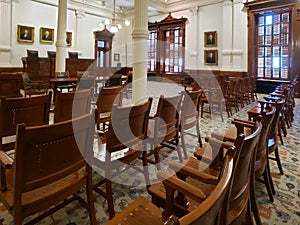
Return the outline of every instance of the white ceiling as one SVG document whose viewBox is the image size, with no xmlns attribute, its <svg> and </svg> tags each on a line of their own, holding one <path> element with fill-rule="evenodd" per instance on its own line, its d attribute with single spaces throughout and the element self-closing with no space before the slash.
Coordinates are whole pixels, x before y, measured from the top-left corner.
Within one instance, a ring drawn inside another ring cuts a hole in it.
<svg viewBox="0 0 300 225">
<path fill-rule="evenodd" d="M 224 1 L 222 0 L 166 0 L 168 1 L 162 0 L 148 0 L 149 4 L 149 13 L 166 13 L 178 11 L 188 9 L 190 9 L 197 6 L 213 4 L 218 3 Z M 99 0 L 69 0 L 69 2 L 71 2 L 79 4 L 83 4 L 88 8 L 92 7 L 97 8 L 104 9 L 108 11 L 113 11 L 114 0 L 105 0 L 107 1 Z M 134 5 L 134 0 L 115 0 L 116 2 L 116 12 L 118 13 L 123 12 L 121 13 L 128 14 L 132 13 Z"/>
</svg>

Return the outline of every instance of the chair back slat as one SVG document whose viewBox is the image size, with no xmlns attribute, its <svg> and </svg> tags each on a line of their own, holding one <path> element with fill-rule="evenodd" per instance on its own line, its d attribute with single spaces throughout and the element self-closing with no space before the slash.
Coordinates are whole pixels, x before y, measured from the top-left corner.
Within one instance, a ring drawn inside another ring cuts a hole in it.
<svg viewBox="0 0 300 225">
<path fill-rule="evenodd" d="M 167 131 L 165 132 L 167 133 L 163 132 L 163 135 L 168 134 L 169 129 L 177 128 L 179 123 L 179 118 L 180 106 L 182 98 L 182 94 L 178 95 L 169 97 L 165 97 L 161 96 L 158 103 L 157 110 L 157 111 L 154 117 L 155 117 L 159 118 L 159 122 L 154 125 L 158 126 L 154 129 L 157 131 Z"/>
<path fill-rule="evenodd" d="M 152 98 L 150 98 L 147 102 L 138 105 L 127 107 L 119 107 L 114 104 L 111 115 L 111 122 L 108 129 L 107 136 L 107 145 L 106 147 L 107 151 L 112 152 L 116 151 L 121 150 L 127 147 L 132 147 L 146 138 L 150 108 L 151 108 Z"/>
<path fill-rule="evenodd" d="M 17 134 L 14 169 L 15 173 L 15 187 L 22 193 L 35 189 L 56 181 L 76 171 L 86 164 L 86 162 L 83 156 L 88 157 L 88 152 L 93 146 L 94 122 L 92 114 L 77 118 L 72 121 L 70 120 L 59 123 L 33 127 L 26 127 L 24 124 L 18 125 Z"/>
<path fill-rule="evenodd" d="M 96 104 L 98 112 L 101 113 L 111 112 L 113 104 L 118 104 L 120 96 L 119 97 L 121 90 L 124 88 L 121 86 L 116 86 L 114 87 L 104 87 L 100 88 L 99 93 Z"/>
<path fill-rule="evenodd" d="M 23 98 L 24 97 L 16 98 L 9 98 L 1 97 L 0 108 L 0 145 L 2 142 L 2 137 L 8 136 L 16 134 L 16 127 L 18 123 L 24 123 L 28 126 L 33 126 L 47 124 L 49 123 L 49 115 L 51 99 L 51 93 L 39 96 Z"/>
<path fill-rule="evenodd" d="M 202 90 L 198 89 L 200 90 L 194 91 L 190 91 L 185 93 L 181 109 L 181 122 L 182 124 L 186 124 L 188 120 L 195 117 L 198 113 L 200 97 L 202 94 Z"/>
<path fill-rule="evenodd" d="M 60 122 L 66 120 L 68 120 L 90 113 L 91 107 L 91 100 L 93 92 L 92 90 L 86 89 L 87 90 L 83 90 L 74 92 L 69 92 L 65 93 L 58 91 L 56 94 L 55 106 L 54 111 L 54 123 Z"/>
<path fill-rule="evenodd" d="M 262 127 L 261 123 L 257 121 L 251 134 L 245 137 L 244 142 L 239 154 L 239 158 L 235 161 L 234 168 L 235 166 L 231 190 L 229 207 L 229 211 L 234 210 L 240 206 L 242 208 L 237 210 L 243 210 L 247 208 L 247 205 L 243 205 L 243 202 L 247 202 L 249 197 L 249 192 L 251 173 L 253 165 L 252 161 L 254 154 L 256 150 Z M 237 218 L 232 218 L 235 219 Z"/>
</svg>

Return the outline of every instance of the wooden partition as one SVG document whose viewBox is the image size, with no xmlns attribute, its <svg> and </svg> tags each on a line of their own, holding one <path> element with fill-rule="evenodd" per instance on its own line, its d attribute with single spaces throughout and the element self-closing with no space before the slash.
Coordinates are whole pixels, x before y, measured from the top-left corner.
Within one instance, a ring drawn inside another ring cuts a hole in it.
<svg viewBox="0 0 300 225">
<path fill-rule="evenodd" d="M 44 82 L 49 85 L 49 81 L 51 78 L 55 78 L 55 59 L 53 58 L 39 57 L 33 58 L 35 57 L 24 57 L 22 58 L 23 68 L 23 72 L 27 72 L 29 76 L 32 80 L 39 80 Z M 77 71 L 84 71 L 88 70 L 89 72 L 94 73 L 94 59 L 79 59 L 67 58 L 66 61 L 66 71 L 70 71 L 69 72 L 70 77 L 75 78 L 77 77 Z"/>
<path fill-rule="evenodd" d="M 229 77 L 242 77 L 247 76 L 248 73 L 247 72 L 237 71 L 230 71 L 210 70 L 203 70 L 189 69 L 185 69 L 183 73 L 179 74 L 162 74 L 161 76 L 171 80 L 177 83 L 182 83 L 187 81 L 191 78 L 190 77 L 206 75 L 213 75 L 217 76 L 218 80 L 221 80 L 226 79 Z"/>
<path fill-rule="evenodd" d="M 0 76 L 0 96 L 13 97 L 21 97 L 20 89 L 22 88 L 22 78 L 20 73 L 1 73 Z"/>
</svg>

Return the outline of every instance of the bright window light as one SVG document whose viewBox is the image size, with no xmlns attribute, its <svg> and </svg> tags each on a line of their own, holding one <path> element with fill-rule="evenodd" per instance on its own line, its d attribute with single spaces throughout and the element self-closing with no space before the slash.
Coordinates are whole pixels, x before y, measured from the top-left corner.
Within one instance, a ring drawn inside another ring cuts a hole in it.
<svg viewBox="0 0 300 225">
<path fill-rule="evenodd" d="M 273 57 L 273 68 L 279 68 L 280 66 L 280 57 Z"/>
<path fill-rule="evenodd" d="M 271 15 L 267 16 L 266 17 L 266 25 L 270 25 L 273 24 L 273 16 Z"/>
</svg>

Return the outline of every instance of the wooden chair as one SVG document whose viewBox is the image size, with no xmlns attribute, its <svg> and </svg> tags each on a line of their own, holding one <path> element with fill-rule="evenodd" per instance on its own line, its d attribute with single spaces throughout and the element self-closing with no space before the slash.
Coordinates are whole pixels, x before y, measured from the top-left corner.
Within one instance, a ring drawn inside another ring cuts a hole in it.
<svg viewBox="0 0 300 225">
<path fill-rule="evenodd" d="M 49 123 L 49 115 L 51 100 L 51 93 L 44 95 L 25 98 L 9 98 L 1 97 L 0 112 L 0 150 L 10 150 L 14 148 L 14 142 L 8 142 L 4 144 L 3 137 L 8 137 L 16 134 L 16 128 L 18 123 L 24 123 L 29 126 L 33 126 L 44 125 Z"/>
<path fill-rule="evenodd" d="M 69 52 L 71 51 L 68 52 L 69 58 L 74 59 L 78 59 L 78 52 Z"/>
<path fill-rule="evenodd" d="M 243 144 L 236 144 L 241 143 L 240 138 L 236 140 L 235 145 L 241 147 L 237 147 L 238 157 L 235 158 L 234 163 L 234 170 L 229 197 L 227 217 L 226 224 L 248 224 L 252 222 L 249 193 L 250 193 L 250 180 L 253 175 L 253 165 L 252 161 L 261 130 L 261 124 L 257 121 L 253 127 L 253 132 L 245 137 Z M 226 143 L 210 138 L 209 140 L 209 144 L 198 150 L 194 154 L 199 160 L 191 158 L 184 164 L 188 167 L 185 169 L 192 168 L 197 171 L 201 170 L 211 176 L 218 176 L 220 172 L 220 164 L 223 160 L 224 154 L 224 148 L 229 148 L 233 143 Z M 211 195 L 212 190 L 215 188 L 215 185 L 206 185 L 195 177 L 187 179 L 186 180 L 187 175 L 186 171 L 181 169 L 184 165 L 177 162 L 171 162 L 170 167 L 176 171 L 178 171 L 177 174 L 181 179 L 185 180 L 193 186 L 202 190 L 203 196 Z M 194 198 L 186 199 L 182 194 L 178 194 L 174 204 L 178 214 L 186 214 L 193 210 L 194 208 L 199 206 L 199 202 L 197 203 Z M 149 192 L 152 197 L 152 201 L 160 207 L 164 207 L 164 205 L 168 196 L 161 184 L 154 184 L 149 187 Z"/>
<path fill-rule="evenodd" d="M 54 58 L 52 59 L 56 58 L 56 52 L 54 51 L 47 51 L 48 58 Z"/>
<path fill-rule="evenodd" d="M 281 163 L 278 146 L 278 129 L 278 125 L 280 117 L 279 118 L 280 112 L 281 112 L 284 105 L 284 102 L 282 101 L 278 101 L 276 102 L 275 103 L 276 111 L 272 122 L 270 126 L 270 130 L 268 138 L 268 150 L 269 154 L 273 153 L 274 152 L 275 157 L 269 155 L 269 159 L 277 161 L 276 162 L 281 175 L 282 174 L 284 174 Z"/>
<path fill-rule="evenodd" d="M 251 97 L 253 102 L 258 99 L 257 94 L 256 86 L 256 82 L 257 78 L 255 76 L 251 76 Z"/>
<path fill-rule="evenodd" d="M 99 89 L 99 94 L 96 102 L 95 117 L 95 122 L 97 127 L 97 131 L 99 135 L 103 135 L 107 130 L 108 124 L 109 121 L 110 123 L 111 116 L 111 112 L 113 104 L 115 104 L 120 105 L 120 101 L 122 100 L 121 92 L 123 88 L 122 86 L 115 86 L 113 87 L 103 87 Z"/>
<path fill-rule="evenodd" d="M 198 112 L 200 101 L 200 97 L 202 94 L 202 90 L 198 89 L 200 90 L 185 92 L 184 95 L 182 105 L 180 113 L 180 124 L 179 128 L 180 132 L 181 144 L 185 158 L 187 158 L 187 152 L 185 144 L 185 135 L 188 134 L 198 138 L 198 142 L 200 147 L 202 147 L 202 143 L 201 139 L 199 123 L 199 110 Z M 195 127 L 196 129 L 196 135 L 185 131 Z"/>
<path fill-rule="evenodd" d="M 87 153 L 93 146 L 94 122 L 91 114 L 77 119 L 56 124 L 30 127 L 26 127 L 24 123 L 17 126 L 16 146 L 13 160 L 2 151 L 0 155 L 1 175 L 3 179 L 1 183 L 0 199 L 4 206 L 13 216 L 13 223 L 16 225 L 21 225 L 23 218 L 40 213 L 26 224 L 35 224 L 42 219 L 68 204 L 74 200 L 84 201 L 77 192 L 82 188 L 86 187 L 87 201 L 89 203 L 83 205 L 88 208 L 90 219 L 90 224 L 96 225 L 95 210 L 93 201 L 92 182 L 92 170 L 83 157 L 83 155 L 87 157 Z"/>
<path fill-rule="evenodd" d="M 160 96 L 157 107 L 157 110 L 154 116 L 150 117 L 149 122 L 148 131 L 149 129 L 149 136 L 146 141 L 151 146 L 151 150 L 147 154 L 148 162 L 156 165 L 159 170 L 160 168 L 160 148 L 167 147 L 173 150 L 177 151 L 179 159 L 182 163 L 182 155 L 180 150 L 179 141 L 179 122 L 180 124 L 179 116 L 182 100 L 182 94 L 174 96 L 168 97 Z M 154 161 L 149 157 L 154 154 Z"/>
<path fill-rule="evenodd" d="M 137 199 L 121 212 L 117 216 L 107 223 L 108 225 L 119 224 L 151 225 L 187 225 L 194 224 L 217 225 L 221 225 L 224 220 L 223 206 L 227 204 L 228 190 L 229 190 L 233 172 L 233 163 L 234 147 L 227 152 L 222 169 L 220 178 L 206 175 L 198 172 L 199 179 L 201 179 L 205 182 L 215 182 L 218 178 L 218 182 L 211 194 L 207 197 L 203 197 L 201 190 L 196 189 L 180 179 L 175 175 L 171 176 L 163 172 L 159 172 L 159 178 L 164 179 L 163 183 L 167 186 L 183 192 L 192 198 L 197 198 L 202 200 L 201 204 L 191 212 L 180 218 L 172 215 L 167 218 L 163 218 L 162 211 L 153 204 L 149 202 L 143 197 Z M 174 200 L 171 195 L 168 194 L 171 205 Z"/>
<path fill-rule="evenodd" d="M 235 110 L 235 112 L 238 112 L 239 110 L 238 101 L 239 103 L 238 97 L 239 99 L 238 92 L 238 80 L 236 79 L 231 79 L 227 81 L 229 82 L 229 88 L 227 94 L 228 101 L 227 101 L 231 108 L 231 106 L 233 106 Z"/>
<path fill-rule="evenodd" d="M 229 198 L 228 215 L 226 224 L 253 224 L 251 213 L 250 195 L 250 191 L 252 187 L 251 183 L 254 176 L 253 172 L 254 168 L 254 159 L 256 152 L 258 142 L 261 134 L 262 126 L 260 122 L 257 121 L 251 125 L 244 125 L 251 127 L 252 132 L 245 137 L 243 146 L 240 151 L 239 159 L 235 163 L 235 174 L 233 178 L 230 197 Z M 203 150 L 198 150 L 194 155 L 200 160 L 203 156 Z M 213 155 L 215 153 L 210 153 Z M 217 156 L 218 159 L 220 156 Z"/>
<path fill-rule="evenodd" d="M 31 95 L 38 95 L 45 94 L 48 92 L 47 85 L 42 81 L 31 81 L 31 80 L 26 72 L 24 72 L 23 74 L 22 72 L 23 88 L 25 97 L 27 96 L 31 97 Z"/>
<path fill-rule="evenodd" d="M 88 114 L 91 112 L 91 104 L 92 90 L 80 90 L 82 91 L 70 92 L 66 93 L 59 91 L 56 94 L 54 113 L 54 123 L 72 119 L 73 118 L 79 117 L 83 115 Z"/>
<path fill-rule="evenodd" d="M 216 115 L 220 115 L 222 122 L 224 121 L 223 116 L 223 108 L 226 107 L 225 99 L 223 95 L 223 92 L 217 80 L 213 75 L 213 77 L 209 76 L 206 76 L 201 79 L 200 85 L 204 95 L 202 96 L 200 100 L 201 104 L 201 118 L 203 118 L 203 113 L 209 113 L 210 115 L 214 114 Z M 209 109 L 205 109 L 205 105 L 207 105 Z"/>
<path fill-rule="evenodd" d="M 262 127 L 259 139 L 256 152 L 255 151 L 254 170 L 254 179 L 251 180 L 250 196 L 251 202 L 251 207 L 257 224 L 262 224 L 260 218 L 257 205 L 255 193 L 255 179 L 265 184 L 271 202 L 275 201 L 274 200 L 273 195 L 275 194 L 275 190 L 273 184 L 270 169 L 268 157 L 269 153 L 268 152 L 268 136 L 270 132 L 270 126 L 272 123 L 276 111 L 275 107 L 270 106 L 266 107 L 268 108 L 262 107 L 263 111 L 261 113 L 262 117 L 257 117 L 261 119 Z M 237 130 L 234 126 L 226 130 L 225 135 L 221 134 L 213 133 L 212 136 L 228 141 L 234 141 L 237 135 Z M 245 126 L 249 127 L 253 126 L 254 123 L 250 121 L 235 119 L 236 125 L 241 127 Z"/>
<path fill-rule="evenodd" d="M 107 85 L 107 86 L 111 87 L 112 86 L 122 86 L 122 74 L 112 74 L 108 80 Z"/>
<path fill-rule="evenodd" d="M 134 168 L 144 173 L 146 184 L 149 185 L 149 176 L 147 166 L 146 154 L 143 142 L 147 136 L 147 130 L 149 115 L 152 99 L 150 98 L 147 102 L 130 107 L 119 107 L 114 104 L 111 114 L 111 121 L 105 136 L 106 142 L 104 143 L 99 138 L 99 149 L 94 151 L 93 163 L 97 171 L 103 173 L 104 179 L 93 185 L 95 191 L 107 199 L 110 218 L 114 218 L 115 214 L 113 200 L 112 183 L 112 179 L 121 172 L 119 171 L 127 166 L 134 160 L 142 156 L 143 166 L 141 168 L 131 165 L 130 168 Z M 100 186 L 105 185 L 104 191 Z"/>
<path fill-rule="evenodd" d="M 38 58 L 39 57 L 38 54 L 38 50 L 31 50 L 27 49 L 27 57 L 34 58 Z"/>
</svg>

